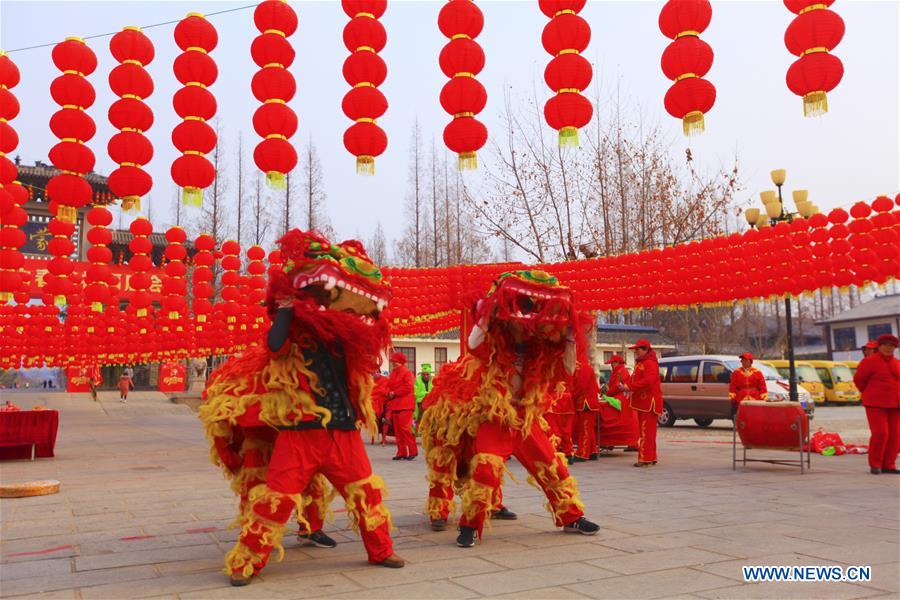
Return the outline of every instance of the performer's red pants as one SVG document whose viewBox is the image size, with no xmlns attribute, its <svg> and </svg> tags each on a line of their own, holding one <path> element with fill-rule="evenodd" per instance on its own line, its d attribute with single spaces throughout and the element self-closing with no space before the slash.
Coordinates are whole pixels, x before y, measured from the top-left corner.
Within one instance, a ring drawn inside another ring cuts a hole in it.
<svg viewBox="0 0 900 600">
<path fill-rule="evenodd" d="M 382 561 L 394 552 L 389 534 L 390 516 L 382 501 L 383 482 L 374 476 L 359 432 L 317 429 L 305 430 L 286 430 L 279 432 L 269 466 L 266 485 L 260 485 L 250 491 L 249 501 L 251 506 L 245 515 L 239 541 L 225 559 L 232 573 L 242 573 L 248 576 L 261 570 L 273 549 L 280 546 L 280 540 L 294 507 L 305 499 L 300 495 L 307 487 L 315 474 L 322 473 L 345 499 L 351 524 L 359 530 L 368 554 L 369 561 L 375 563 Z"/>
<path fill-rule="evenodd" d="M 638 453 L 638 462 L 657 462 L 656 443 L 657 427 L 658 423 L 656 414 L 648 411 L 636 411 L 638 416 L 639 430 Z"/>
<path fill-rule="evenodd" d="M 583 506 L 579 498 L 576 481 L 570 475 L 564 462 L 559 459 L 546 433 L 535 423 L 525 438 L 519 431 L 493 422 L 486 422 L 480 426 L 472 443 L 473 455 L 469 464 L 470 477 L 461 490 L 463 509 L 459 525 L 476 529 L 480 538 L 485 520 L 499 507 L 500 497 L 498 491 L 501 487 L 505 461 L 513 455 L 531 475 L 546 495 L 557 526 L 568 525 L 583 516 Z"/>
<path fill-rule="evenodd" d="M 412 432 L 412 426 L 413 410 L 404 410 L 402 411 L 393 411 L 392 416 L 393 428 L 397 446 L 397 451 L 396 456 L 402 457 L 413 456 L 417 456 L 418 452 L 417 444 L 415 436 Z"/>
<path fill-rule="evenodd" d="M 868 459 L 869 467 L 891 470 L 896 469 L 896 461 L 900 447 L 900 408 L 882 408 L 866 406 L 865 410 L 871 433 L 869 446 Z"/>
<path fill-rule="evenodd" d="M 556 438 L 555 443 L 555 450 L 562 453 L 566 456 L 572 456 L 574 452 L 573 439 L 573 424 L 575 420 L 575 415 L 571 413 L 566 414 L 554 413 L 546 413 L 544 416 L 550 428 L 550 434 Z"/>
<path fill-rule="evenodd" d="M 577 412 L 575 431 L 578 449 L 576 456 L 583 458 L 587 458 L 592 454 L 600 453 L 597 440 L 597 413 L 589 410 Z"/>
</svg>

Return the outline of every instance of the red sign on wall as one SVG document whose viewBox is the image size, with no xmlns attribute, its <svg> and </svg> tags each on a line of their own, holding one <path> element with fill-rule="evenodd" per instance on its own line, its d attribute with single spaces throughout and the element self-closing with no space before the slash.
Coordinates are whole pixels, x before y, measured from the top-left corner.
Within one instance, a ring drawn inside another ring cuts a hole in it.
<svg viewBox="0 0 900 600">
<path fill-rule="evenodd" d="M 90 378 L 91 370 L 94 369 L 95 384 L 99 387 L 102 382 L 99 367 L 95 366 L 70 366 L 66 368 L 66 391 L 70 393 L 81 393 L 90 391 Z"/>
<path fill-rule="evenodd" d="M 48 261 L 25 256 L 23 270 L 29 279 L 29 291 L 32 297 L 43 295 L 44 275 L 49 272 L 47 267 Z M 130 299 L 131 293 L 135 291 L 130 285 L 130 279 L 133 273 L 126 265 L 108 265 L 109 271 L 115 279 L 120 299 Z M 148 290 L 152 301 L 160 302 L 162 298 L 161 285 L 163 270 L 157 267 L 153 267 L 147 272 L 151 279 L 151 284 Z M 73 273 L 84 277 L 88 263 L 75 261 Z"/>
<path fill-rule="evenodd" d="M 165 362 L 160 364 L 158 383 L 158 390 L 161 392 L 183 392 L 186 388 L 186 365 L 182 362 Z"/>
</svg>

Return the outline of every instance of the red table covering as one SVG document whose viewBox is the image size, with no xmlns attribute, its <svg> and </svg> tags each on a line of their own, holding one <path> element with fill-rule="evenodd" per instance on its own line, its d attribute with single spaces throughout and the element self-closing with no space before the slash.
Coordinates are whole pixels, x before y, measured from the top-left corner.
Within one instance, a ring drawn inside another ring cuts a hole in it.
<svg viewBox="0 0 900 600">
<path fill-rule="evenodd" d="M 54 410 L 0 412 L 0 460 L 31 458 L 31 444 L 36 442 L 35 457 L 53 457 L 58 427 L 58 411 Z"/>
<path fill-rule="evenodd" d="M 602 447 L 619 446 L 636 447 L 638 442 L 638 427 L 636 413 L 626 405 L 627 400 L 622 402 L 622 411 L 617 410 L 605 402 L 600 402 L 598 445 Z"/>
</svg>

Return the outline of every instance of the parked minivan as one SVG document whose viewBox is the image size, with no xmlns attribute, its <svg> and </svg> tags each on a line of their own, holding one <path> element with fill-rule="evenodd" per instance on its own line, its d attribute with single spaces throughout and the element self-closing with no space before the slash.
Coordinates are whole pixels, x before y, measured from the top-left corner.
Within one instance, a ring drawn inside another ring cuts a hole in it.
<svg viewBox="0 0 900 600">
<path fill-rule="evenodd" d="M 814 366 L 809 361 L 795 361 L 795 370 L 799 385 L 807 390 L 817 405 L 825 405 L 825 395 L 824 386 Z M 763 362 L 775 368 L 784 379 L 789 379 L 789 361 L 785 360 L 773 360 L 767 359 Z"/>
<path fill-rule="evenodd" d="M 658 419 L 659 426 L 672 426 L 677 419 L 692 419 L 701 427 L 708 427 L 714 419 L 732 419 L 732 405 L 729 395 L 731 372 L 740 367 L 740 358 L 732 355 L 694 355 L 662 358 L 659 362 L 664 408 Z M 788 382 L 771 366 L 757 362 L 753 365 L 762 372 L 766 380 L 769 400 L 788 401 Z M 811 418 L 814 411 L 814 403 L 809 393 L 798 385 L 798 396 L 801 405 Z"/>
<path fill-rule="evenodd" d="M 848 366 L 842 363 L 822 360 L 809 361 L 814 366 L 824 386 L 825 397 L 826 403 L 835 403 L 844 404 L 860 402 L 861 396 L 853 381 L 853 376 Z"/>
</svg>

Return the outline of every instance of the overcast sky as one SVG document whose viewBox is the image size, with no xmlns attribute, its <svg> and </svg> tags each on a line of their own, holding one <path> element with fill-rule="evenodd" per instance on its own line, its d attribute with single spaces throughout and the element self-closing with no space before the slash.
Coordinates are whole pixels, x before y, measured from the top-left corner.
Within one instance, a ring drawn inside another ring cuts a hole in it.
<svg viewBox="0 0 900 600">
<path fill-rule="evenodd" d="M 832 7 L 846 22 L 846 35 L 834 52 L 843 62 L 846 74 L 837 89 L 829 94 L 829 113 L 821 118 L 803 118 L 802 101 L 785 86 L 785 71 L 794 59 L 784 47 L 783 34 L 793 15 L 778 0 L 713 2 L 713 22 L 701 37 L 712 46 L 716 60 L 707 78 L 718 88 L 716 104 L 706 118 L 706 134 L 690 139 L 681 136 L 681 123 L 664 112 L 663 97 L 670 83 L 660 71 L 659 58 L 668 41 L 658 30 L 657 19 L 662 2 L 590 1 L 582 14 L 592 27 L 592 40 L 586 53 L 604 89 L 611 90 L 619 79 L 623 96 L 671 133 L 673 155 L 680 159 L 689 145 L 697 165 L 711 171 L 738 154 L 746 187 L 738 197 L 742 202 L 771 186 L 768 173 L 779 166 L 788 169 L 787 189 L 806 188 L 822 209 L 900 190 L 898 55 L 900 3 L 893 1 L 838 1 Z M 293 140 L 298 147 L 312 137 L 322 160 L 330 214 L 339 235 L 368 237 L 380 219 L 390 239 L 401 235 L 411 126 L 418 116 L 428 144 L 434 135 L 439 145 L 447 117 L 437 99 L 445 80 L 436 61 L 445 40 L 435 24 L 441 2 L 391 0 L 384 21 L 389 42 L 382 54 L 389 68 L 388 81 L 382 86 L 391 106 L 380 122 L 389 137 L 388 151 L 377 160 L 375 177 L 356 176 L 353 159 L 342 146 L 342 136 L 349 123 L 339 107 L 347 88 L 340 71 L 347 54 L 340 34 L 347 19 L 336 0 L 291 2 L 300 18 L 300 29 L 291 39 L 298 53 L 292 70 L 298 82 L 298 96 L 292 104 L 300 118 L 300 132 Z M 245 6 L 254 2 L 173 1 L 59 2 L 1 0 L 0 5 L 0 48 L 6 50 L 119 30 L 126 25 L 147 25 L 181 18 L 189 11 L 211 12 Z M 546 19 L 535 2 L 478 0 L 487 20 L 478 42 L 484 47 L 488 63 L 479 77 L 490 97 L 482 118 L 491 132 L 497 130 L 505 87 L 515 95 L 529 95 L 536 81 L 538 92 L 550 96 L 541 76 L 548 59 L 539 38 Z M 249 119 L 258 105 L 248 86 L 255 69 L 248 48 L 256 32 L 250 9 L 209 17 L 219 32 L 219 47 L 212 53 L 221 73 L 212 90 L 217 97 L 227 155 L 232 164 L 239 130 L 250 147 L 258 141 Z M 173 24 L 146 30 L 156 47 L 156 60 L 148 67 L 157 89 L 148 101 L 157 119 L 149 135 L 157 152 L 149 169 L 154 178 L 153 219 L 160 227 L 170 223 L 174 188 L 168 171 L 175 154 L 169 135 L 178 121 L 170 102 L 178 86 L 170 67 L 178 51 L 173 40 Z M 22 83 L 14 90 L 23 108 L 13 123 L 21 138 L 18 152 L 26 162 L 43 159 L 56 141 L 47 124 L 56 107 L 49 95 L 49 84 L 56 75 L 48 47 L 10 54 L 22 73 Z M 98 134 L 90 143 L 97 157 L 97 171 L 107 173 L 115 167 L 106 154 L 106 142 L 114 132 L 105 115 L 114 97 L 109 91 L 106 76 L 115 63 L 108 52 L 109 37 L 88 41 L 99 57 L 99 68 L 90 78 L 99 95 L 90 113 L 98 125 Z M 465 176 L 476 187 L 482 176 L 477 172 Z"/>
</svg>

